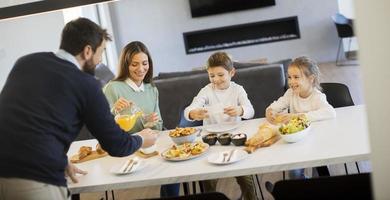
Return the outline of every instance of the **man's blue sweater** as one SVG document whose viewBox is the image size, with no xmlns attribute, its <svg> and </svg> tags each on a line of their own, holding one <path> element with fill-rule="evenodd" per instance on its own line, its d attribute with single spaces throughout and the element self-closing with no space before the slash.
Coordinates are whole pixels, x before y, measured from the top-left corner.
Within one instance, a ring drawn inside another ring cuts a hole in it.
<svg viewBox="0 0 390 200">
<path fill-rule="evenodd" d="M 140 136 L 132 136 L 123 132 L 116 124 L 109 110 L 109 106 L 98 81 L 92 76 L 79 70 L 73 63 L 58 58 L 55 54 L 46 52 L 31 54 L 20 58 L 15 64 L 9 75 L 4 87 L 0 94 L 0 177 L 12 177 L 35 180 L 41 182 L 61 186 L 66 186 L 66 180 L 64 176 L 64 171 L 68 161 L 66 154 L 71 143 L 75 139 L 84 122 L 90 131 L 98 140 L 103 148 L 112 156 L 126 156 L 134 152 L 141 146 L 142 140 Z"/>
</svg>

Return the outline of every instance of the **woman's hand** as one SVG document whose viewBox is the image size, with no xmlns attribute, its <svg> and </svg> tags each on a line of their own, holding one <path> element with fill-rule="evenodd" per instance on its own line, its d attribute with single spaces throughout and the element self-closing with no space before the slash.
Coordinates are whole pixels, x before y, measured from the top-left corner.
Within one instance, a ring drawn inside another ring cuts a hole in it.
<svg viewBox="0 0 390 200">
<path fill-rule="evenodd" d="M 76 176 L 78 174 L 86 175 L 87 173 L 87 171 L 84 171 L 78 168 L 74 165 L 72 163 L 68 162 L 68 164 L 65 170 L 65 175 L 69 176 L 71 179 L 73 183 L 78 183 L 78 180 Z"/>
<path fill-rule="evenodd" d="M 202 120 L 209 117 L 207 113 L 207 110 L 202 108 L 198 108 L 193 110 L 189 112 L 189 118 L 192 120 Z"/>
<path fill-rule="evenodd" d="M 125 109 L 130 107 L 132 104 L 133 103 L 121 97 L 115 102 L 114 107 L 114 109 L 115 113 L 118 113 Z"/>
<path fill-rule="evenodd" d="M 155 112 L 152 113 L 148 115 L 144 116 L 143 120 L 144 120 L 143 122 L 143 126 L 146 128 L 150 128 L 156 125 L 160 119 L 158 114 Z"/>
<path fill-rule="evenodd" d="M 226 114 L 232 117 L 238 116 L 242 116 L 243 114 L 243 108 L 240 106 L 229 106 L 225 108 L 224 109 L 224 114 Z"/>
</svg>

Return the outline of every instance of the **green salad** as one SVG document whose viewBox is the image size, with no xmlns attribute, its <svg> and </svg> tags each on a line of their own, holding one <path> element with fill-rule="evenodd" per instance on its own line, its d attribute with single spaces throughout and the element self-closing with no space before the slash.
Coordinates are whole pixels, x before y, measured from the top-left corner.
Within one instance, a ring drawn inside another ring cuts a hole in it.
<svg viewBox="0 0 390 200">
<path fill-rule="evenodd" d="M 287 124 L 283 124 L 279 129 L 280 133 L 284 135 L 289 134 L 295 133 L 299 131 L 303 130 L 309 126 L 310 124 L 310 123 L 306 116 L 302 115 L 303 116 L 294 116 Z"/>
</svg>

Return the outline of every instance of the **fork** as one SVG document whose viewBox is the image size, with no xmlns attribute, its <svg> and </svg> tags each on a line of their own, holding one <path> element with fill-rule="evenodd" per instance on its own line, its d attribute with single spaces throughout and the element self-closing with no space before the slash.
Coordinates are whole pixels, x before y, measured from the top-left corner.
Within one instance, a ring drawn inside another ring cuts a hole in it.
<svg viewBox="0 0 390 200">
<path fill-rule="evenodd" d="M 201 136 L 201 134 L 203 130 L 204 129 L 200 128 L 198 130 L 197 137 Z"/>
<path fill-rule="evenodd" d="M 227 161 L 225 161 L 227 156 L 228 156 L 228 153 L 226 152 L 224 152 L 223 155 L 223 162 L 222 160 L 223 164 L 225 162 Z"/>
<path fill-rule="evenodd" d="M 235 151 L 235 149 L 231 150 L 227 159 L 226 162 L 229 162 L 232 156 Z"/>
<path fill-rule="evenodd" d="M 129 168 L 125 173 L 127 173 L 131 172 L 131 171 L 135 164 L 136 166 L 138 164 L 138 160 L 134 160 Z"/>
<path fill-rule="evenodd" d="M 127 173 L 126 172 L 129 167 L 133 162 L 133 159 L 129 159 L 125 164 L 125 165 L 122 171 L 123 173 Z"/>
</svg>

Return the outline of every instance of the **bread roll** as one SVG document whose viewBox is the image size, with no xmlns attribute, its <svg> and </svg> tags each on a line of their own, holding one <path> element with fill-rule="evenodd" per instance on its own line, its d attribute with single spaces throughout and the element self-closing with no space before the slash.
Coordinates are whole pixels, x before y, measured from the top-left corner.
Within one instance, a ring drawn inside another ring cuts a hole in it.
<svg viewBox="0 0 390 200">
<path fill-rule="evenodd" d="M 98 143 L 96 146 L 96 151 L 98 154 L 102 154 L 106 153 L 106 151 L 102 149 L 101 145 Z"/>
<path fill-rule="evenodd" d="M 80 147 L 80 148 L 78 153 L 79 157 L 80 160 L 86 157 L 90 154 L 92 153 L 92 147 L 87 146 L 84 146 Z"/>
<path fill-rule="evenodd" d="M 277 133 L 277 128 L 266 122 L 260 125 L 257 133 L 249 139 L 246 141 L 245 145 L 248 146 L 244 149 L 249 153 L 250 153 L 254 152 L 257 148 L 269 146 L 279 140 L 279 136 Z"/>
</svg>

